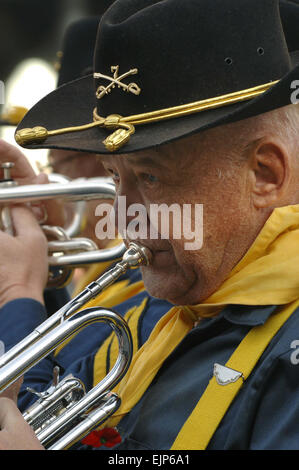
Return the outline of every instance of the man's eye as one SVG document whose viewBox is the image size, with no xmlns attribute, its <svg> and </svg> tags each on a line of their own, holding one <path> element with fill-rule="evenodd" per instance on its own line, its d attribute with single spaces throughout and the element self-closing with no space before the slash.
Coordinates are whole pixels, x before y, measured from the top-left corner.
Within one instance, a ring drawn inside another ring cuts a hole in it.
<svg viewBox="0 0 299 470">
<path fill-rule="evenodd" d="M 152 185 L 159 182 L 159 179 L 155 176 L 151 174 L 143 173 L 141 175 L 142 180 L 147 184 Z"/>
<path fill-rule="evenodd" d="M 113 180 L 115 184 L 119 183 L 120 178 L 118 173 L 116 172 L 111 169 L 107 169 L 106 171 L 107 171 L 109 175 Z"/>
</svg>

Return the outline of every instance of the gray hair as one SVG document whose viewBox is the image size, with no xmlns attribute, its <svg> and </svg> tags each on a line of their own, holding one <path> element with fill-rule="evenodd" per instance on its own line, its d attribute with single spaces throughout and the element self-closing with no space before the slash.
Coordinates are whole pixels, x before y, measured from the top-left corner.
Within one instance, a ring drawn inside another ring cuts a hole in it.
<svg viewBox="0 0 299 470">
<path fill-rule="evenodd" d="M 190 144 L 194 149 L 196 155 L 201 151 L 205 151 L 211 154 L 218 154 L 221 147 L 222 157 L 222 161 L 227 163 L 224 168 L 218 168 L 218 178 L 227 178 L 235 173 L 235 167 L 241 165 L 247 157 L 248 154 L 247 149 L 255 142 L 270 134 L 277 136 L 285 146 L 291 156 L 294 167 L 299 170 L 299 104 L 291 104 L 272 111 L 229 124 L 213 128 L 198 134 L 189 139 Z"/>
<path fill-rule="evenodd" d="M 299 149 L 299 104 L 291 104 L 289 105 L 261 115 L 256 118 L 256 129 L 257 137 L 262 137 L 265 132 L 270 131 L 279 137 L 288 147 L 291 152 L 297 152 Z"/>
<path fill-rule="evenodd" d="M 196 155 L 197 159 L 201 153 L 217 154 L 221 148 L 221 160 L 231 163 L 231 171 L 227 164 L 225 169 L 219 169 L 219 177 L 227 177 L 227 172 L 233 171 L 234 165 L 241 165 L 247 157 L 247 150 L 251 144 L 270 134 L 277 136 L 285 146 L 292 157 L 293 163 L 299 165 L 299 104 L 291 104 L 272 111 L 229 124 L 219 126 L 206 130 L 187 138 L 190 155 Z M 181 153 L 181 141 L 179 140 L 167 146 Z M 182 143 L 186 142 L 183 138 Z"/>
<path fill-rule="evenodd" d="M 216 128 L 213 137 L 214 142 L 226 142 L 228 146 L 229 152 L 237 160 L 246 156 L 246 149 L 255 141 L 257 141 L 270 133 L 280 138 L 292 156 L 297 157 L 293 160 L 299 164 L 299 104 L 291 104 L 284 107 L 237 122 Z"/>
</svg>

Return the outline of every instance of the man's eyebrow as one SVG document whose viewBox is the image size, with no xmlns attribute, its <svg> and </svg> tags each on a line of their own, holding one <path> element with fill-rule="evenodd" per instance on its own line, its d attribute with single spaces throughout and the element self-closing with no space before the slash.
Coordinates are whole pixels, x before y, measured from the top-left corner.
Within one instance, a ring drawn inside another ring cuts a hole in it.
<svg viewBox="0 0 299 470">
<path fill-rule="evenodd" d="M 57 160 L 56 161 L 55 156 L 51 155 L 51 152 L 49 155 L 50 166 L 63 164 L 66 162 L 72 161 L 77 158 L 82 157 L 86 155 L 89 155 L 88 152 L 75 152 L 73 153 L 68 155 Z"/>
<path fill-rule="evenodd" d="M 134 154 L 125 154 L 120 157 L 127 160 L 132 166 L 144 166 L 163 169 L 169 168 L 170 163 L 172 158 L 168 155 L 160 154 L 157 153 L 152 156 L 148 155 Z M 111 156 L 104 155 L 102 154 L 100 159 L 103 164 L 109 165 L 109 162 L 111 162 Z"/>
<path fill-rule="evenodd" d="M 129 156 L 124 157 L 128 159 L 129 163 L 135 166 L 142 166 L 155 167 L 159 168 L 164 169 L 168 166 L 167 162 L 168 163 L 167 159 L 163 159 L 162 155 L 159 161 L 158 158 L 154 158 L 149 156 L 145 156 L 127 155 Z"/>
</svg>

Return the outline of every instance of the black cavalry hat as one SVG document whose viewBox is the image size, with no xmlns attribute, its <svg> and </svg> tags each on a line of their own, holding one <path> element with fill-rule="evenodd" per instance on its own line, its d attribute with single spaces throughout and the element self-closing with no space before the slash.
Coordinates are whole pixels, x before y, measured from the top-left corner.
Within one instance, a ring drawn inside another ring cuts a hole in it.
<svg viewBox="0 0 299 470">
<path fill-rule="evenodd" d="M 59 51 L 60 59 L 57 86 L 58 87 L 77 78 L 92 74 L 93 70 L 93 57 L 97 31 L 100 18 L 97 16 L 91 16 L 72 22 L 66 30 L 63 40 L 61 51 Z"/>
<path fill-rule="evenodd" d="M 30 110 L 19 126 L 16 139 L 19 144 L 31 148 L 57 148 L 99 153 L 128 153 L 168 143 L 213 127 L 245 119 L 290 104 L 294 91 L 294 85 L 299 78 L 299 49 L 290 51 L 286 41 L 288 24 L 282 26 L 279 0 L 116 0 L 103 16 L 99 26 L 95 49 L 93 74 L 62 86 L 44 98 Z"/>
</svg>

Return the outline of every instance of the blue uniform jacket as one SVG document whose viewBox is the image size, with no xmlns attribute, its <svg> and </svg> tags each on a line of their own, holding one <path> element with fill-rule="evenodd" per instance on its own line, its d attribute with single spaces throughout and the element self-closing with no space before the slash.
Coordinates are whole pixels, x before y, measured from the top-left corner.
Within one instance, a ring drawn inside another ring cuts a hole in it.
<svg viewBox="0 0 299 470">
<path fill-rule="evenodd" d="M 263 324 L 274 311 L 276 306 L 261 307 L 228 306 L 215 318 L 204 319 L 190 332 L 169 357 L 140 401 L 117 426 L 123 440 L 114 450 L 170 449 L 174 440 L 203 393 L 212 375 L 214 363 L 225 364 L 240 342 L 253 326 Z M 227 412 L 211 440 L 208 449 L 299 449 L 299 309 L 297 309 L 266 348 L 257 365 Z M 103 340 L 110 334 L 110 328 L 102 324 L 88 326 L 54 358 L 51 354 L 26 374 L 19 401 L 20 410 L 24 410 L 35 398 L 24 389 L 28 386 L 43 391 L 51 382 L 53 366 L 58 362 L 65 374 L 72 373 L 83 380 L 88 390 L 92 385 L 94 357 Z M 0 311 L 0 338 L 8 349 L 18 342 L 46 318 L 47 314 L 43 306 L 32 299 L 19 299 L 6 304 Z M 147 339 L 154 325 L 170 307 L 169 303 L 149 297 L 145 291 L 114 308 L 123 315 L 134 305 L 140 305 L 143 298 L 148 297 L 147 305 L 139 320 L 138 327 L 138 339 L 139 347 Z M 197 430 L 200 434 L 200 422 Z"/>
</svg>

